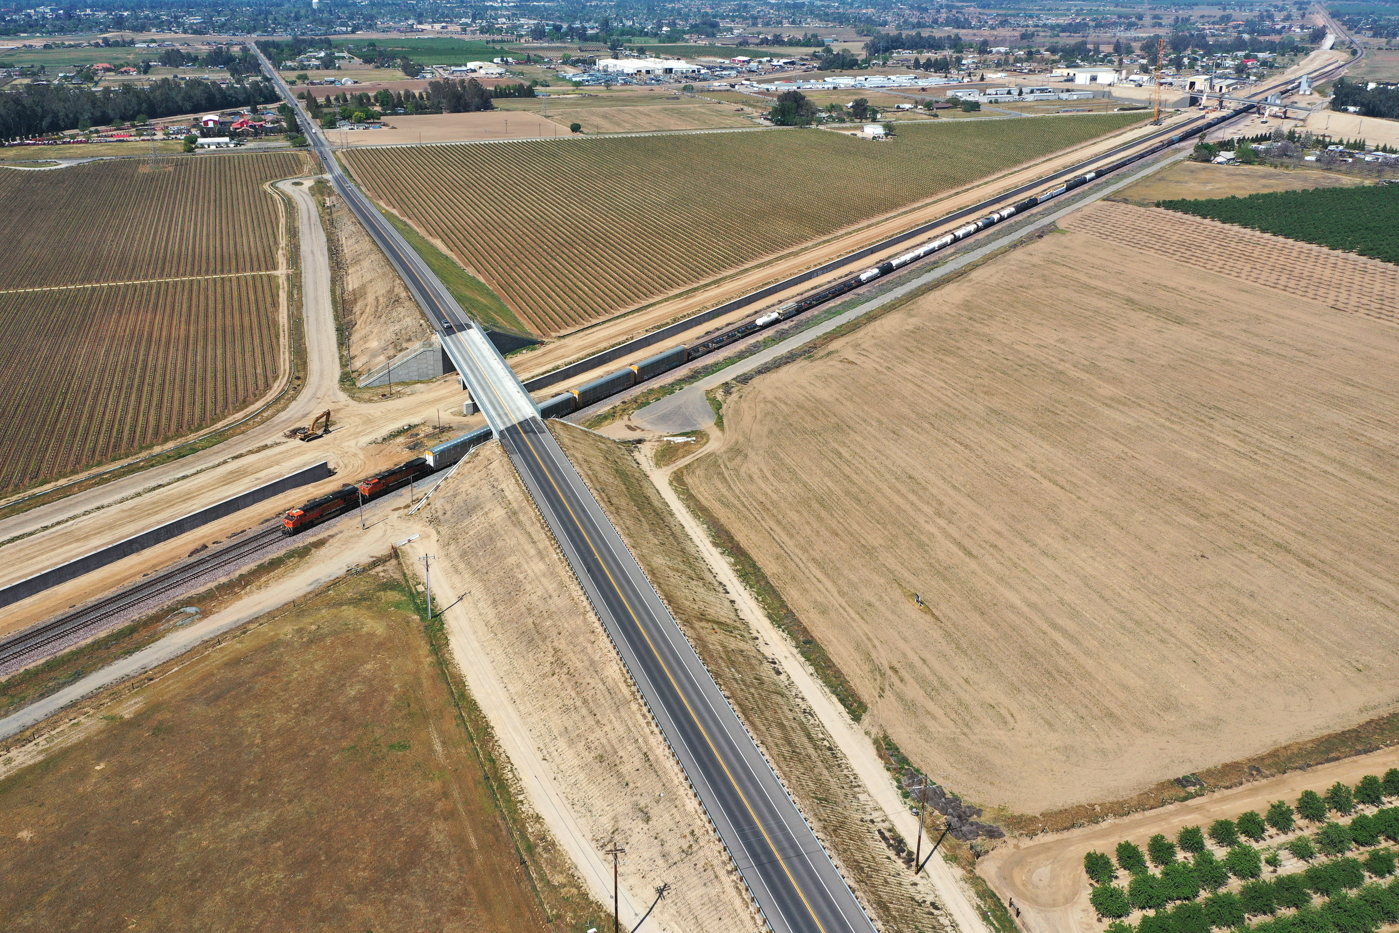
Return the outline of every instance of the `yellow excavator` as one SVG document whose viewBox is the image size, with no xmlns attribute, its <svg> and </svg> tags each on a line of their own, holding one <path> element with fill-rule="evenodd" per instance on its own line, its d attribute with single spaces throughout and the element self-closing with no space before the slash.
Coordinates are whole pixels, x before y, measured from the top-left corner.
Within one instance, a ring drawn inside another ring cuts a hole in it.
<svg viewBox="0 0 1399 933">
<path fill-rule="evenodd" d="M 326 410 L 314 419 L 309 428 L 299 427 L 287 432 L 287 436 L 294 436 L 304 442 L 317 439 L 330 432 L 331 420 L 331 410 Z"/>
</svg>

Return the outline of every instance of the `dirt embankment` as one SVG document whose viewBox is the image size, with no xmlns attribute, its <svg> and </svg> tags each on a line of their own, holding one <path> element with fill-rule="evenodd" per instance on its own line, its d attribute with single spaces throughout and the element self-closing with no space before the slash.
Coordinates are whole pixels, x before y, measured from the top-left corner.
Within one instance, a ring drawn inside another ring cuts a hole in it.
<svg viewBox="0 0 1399 933">
<path fill-rule="evenodd" d="M 350 370 L 356 380 L 386 363 L 396 355 L 430 337 L 432 331 L 422 312 L 383 253 L 336 195 L 329 193 L 324 200 L 323 216 L 331 217 L 328 233 L 335 292 L 338 296 L 337 321 L 342 343 L 342 360 L 347 351 Z"/>
<path fill-rule="evenodd" d="M 611 901 L 611 859 L 600 854 L 615 842 L 627 849 L 621 864 L 622 922 L 634 927 L 663 882 L 671 887 L 647 923 L 649 929 L 673 931 L 757 931 L 761 926 L 738 876 L 591 609 L 501 448 L 493 444 L 477 453 L 437 492 L 429 518 L 435 530 L 434 589 L 444 603 L 463 593 L 462 602 L 445 613 L 447 635 L 467 681 L 519 773 L 520 786 L 576 861 L 598 900 Z"/>
<path fill-rule="evenodd" d="M 294 608 L 285 607 L 203 654 L 173 662 L 87 719 L 79 737 L 0 779 L 0 926 L 9 931 L 165 929 L 319 929 L 541 931 L 549 928 L 539 901 L 483 780 L 482 770 L 416 615 L 409 610 L 397 568 L 381 568 L 342 579 Z"/>
<path fill-rule="evenodd" d="M 1330 267 L 1260 256 L 1236 264 L 1228 248 L 1250 232 L 1231 229 L 1201 256 L 1165 257 L 1150 246 L 1161 233 L 1154 216 L 1107 239 L 1076 232 L 1092 212 L 1160 214 L 1120 204 L 1101 204 L 1068 222 L 1073 229 L 1029 244 L 741 388 L 724 408 L 724 438 L 685 470 L 690 487 L 738 538 L 869 705 L 872 728 L 885 728 L 920 769 L 979 804 L 1028 813 L 1127 796 L 1160 781 L 1345 728 L 1394 709 L 1399 677 L 1386 660 L 1399 649 L 1392 621 L 1399 603 L 1399 572 L 1389 530 L 1399 518 L 1399 469 L 1391 455 L 1399 378 L 1399 329 L 1377 319 L 1338 312 L 1306 296 Z M 1240 278 L 1275 268 L 1276 284 L 1253 284 Z"/>
<path fill-rule="evenodd" d="M 740 618 L 729 596 L 633 456 L 632 448 L 571 425 L 557 423 L 556 435 L 670 609 L 798 801 L 861 900 L 887 930 L 938 931 L 950 926 L 941 910 L 933 906 L 926 891 L 912 885 L 912 874 L 895 856 L 903 841 L 872 799 L 796 687 L 758 647 L 756 633 Z"/>
</svg>

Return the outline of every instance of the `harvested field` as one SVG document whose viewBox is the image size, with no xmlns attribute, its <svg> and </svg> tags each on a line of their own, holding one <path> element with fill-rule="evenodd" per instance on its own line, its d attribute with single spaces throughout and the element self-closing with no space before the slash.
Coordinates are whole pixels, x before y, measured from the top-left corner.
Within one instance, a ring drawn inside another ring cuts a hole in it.
<svg viewBox="0 0 1399 933">
<path fill-rule="evenodd" d="M 1140 208 L 1124 204 L 1102 203 L 1077 215 L 1064 226 L 1109 242 L 1130 242 L 1140 248 L 1188 265 L 1224 274 L 1232 278 L 1321 303 L 1342 311 L 1394 322 L 1399 314 L 1399 274 L 1390 263 L 1292 240 L 1233 225 L 1156 208 Z"/>
<path fill-rule="evenodd" d="M 193 431 L 253 402 L 270 388 L 279 374 L 281 282 L 277 275 L 255 275 L 21 292 L 0 293 L 0 317 L 9 335 L 0 345 L 0 391 L 8 401 L 0 415 L 0 446 L 8 452 L 0 463 L 0 494 L 79 470 Z"/>
<path fill-rule="evenodd" d="M 1170 240 L 1155 211 L 1104 203 L 1069 221 L 1070 232 L 1042 238 L 741 387 L 724 409 L 725 436 L 683 472 L 691 488 L 759 564 L 868 705 L 867 728 L 887 731 L 918 767 L 978 804 L 1031 813 L 1130 795 L 1150 784 L 1349 726 L 1395 708 L 1399 562 L 1390 543 L 1399 508 L 1399 467 L 1389 453 L 1398 426 L 1399 330 L 1384 321 L 1337 312 L 1305 296 L 1326 291 L 1321 256 L 1289 265 L 1298 278 L 1276 289 L 1223 275 L 1245 230 L 1206 240 L 1199 263 L 1125 245 Z M 1126 218 L 1111 238 L 1086 235 L 1099 216 Z M 1273 246 L 1319 249 L 1266 237 Z"/>
<path fill-rule="evenodd" d="M 636 460 L 630 447 L 560 422 L 552 422 L 556 436 L 701 656 L 801 806 L 864 905 L 889 930 L 930 933 L 948 928 L 947 917 L 927 904 L 927 894 L 912 885 L 911 874 L 896 855 L 904 841 L 863 789 L 861 782 L 791 680 L 775 670 L 776 662 L 759 649 L 753 629 L 739 616 L 730 597 Z"/>
<path fill-rule="evenodd" d="M 767 256 L 930 198 L 996 172 L 1139 122 L 1142 115 L 1103 115 L 1044 120 L 1000 120 L 945 126 L 908 126 L 893 143 L 877 146 L 835 134 L 786 130 L 676 137 L 538 141 L 504 145 L 370 150 L 347 153 L 344 160 L 374 195 L 436 240 L 542 335 L 563 333 Z M 732 204 L 763 204 L 763 217 L 730 208 Z M 809 178 L 822 178 L 821 196 L 813 196 Z"/>
<path fill-rule="evenodd" d="M 544 914 L 416 614 L 411 611 L 401 577 L 379 569 L 344 581 L 174 669 L 111 704 L 82 737 L 0 780 L 0 923 L 7 931 L 166 929 L 545 930 Z"/>
<path fill-rule="evenodd" d="M 583 133 L 625 133 L 729 128 L 755 126 L 754 122 L 727 106 L 703 102 L 608 108 L 598 107 L 550 107 L 548 118 L 566 128 L 575 122 L 579 123 Z"/>
<path fill-rule="evenodd" d="M 1112 200 L 1118 200 L 1144 207 L 1154 207 L 1157 201 L 1179 198 L 1218 198 L 1268 192 L 1328 187 L 1352 186 L 1364 183 L 1364 179 L 1322 171 L 1296 171 L 1263 166 L 1225 165 L 1181 161 L 1169 167 L 1153 173 L 1112 195 Z"/>
<path fill-rule="evenodd" d="M 445 632 L 464 676 L 519 772 L 519 783 L 546 819 L 556 819 L 555 835 L 611 905 L 612 863 L 599 855 L 615 840 L 628 850 L 620 865 L 623 922 L 634 928 L 658 884 L 671 884 L 670 893 L 657 907 L 646 928 L 667 931 L 758 931 L 761 927 L 738 876 L 604 632 L 500 446 L 493 443 L 474 455 L 434 497 L 430 520 L 435 530 L 434 586 L 465 595 L 463 604 L 444 612 Z M 549 793 L 560 794 L 573 820 L 562 817 Z"/>
<path fill-rule="evenodd" d="M 278 199 L 260 189 L 270 180 L 300 174 L 307 166 L 300 153 L 248 153 L 163 161 L 153 169 L 145 160 L 88 163 L 50 172 L 0 172 L 0 202 L 7 206 L 0 218 L 0 241 L 8 245 L 0 259 L 0 290 L 268 271 L 278 267 L 281 229 Z M 35 157 L 53 157 L 52 149 L 35 153 Z"/>
<path fill-rule="evenodd" d="M 471 113 L 407 115 L 389 115 L 384 130 L 330 131 L 326 136 L 336 146 L 361 147 L 388 145 L 444 143 L 538 138 L 566 135 L 569 130 L 534 114 L 500 110 Z"/>
</svg>

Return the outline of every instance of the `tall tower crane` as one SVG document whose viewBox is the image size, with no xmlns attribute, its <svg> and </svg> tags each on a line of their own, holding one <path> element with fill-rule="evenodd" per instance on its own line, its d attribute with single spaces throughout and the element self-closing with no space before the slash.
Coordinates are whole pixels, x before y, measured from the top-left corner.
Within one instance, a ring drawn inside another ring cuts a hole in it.
<svg viewBox="0 0 1399 933">
<path fill-rule="evenodd" d="M 1165 53 L 1165 44 L 1164 37 L 1158 36 L 1154 76 L 1154 92 L 1153 96 L 1154 108 L 1154 117 L 1152 125 L 1160 125 L 1162 121 L 1161 113 L 1162 109 L 1162 71 Z"/>
</svg>

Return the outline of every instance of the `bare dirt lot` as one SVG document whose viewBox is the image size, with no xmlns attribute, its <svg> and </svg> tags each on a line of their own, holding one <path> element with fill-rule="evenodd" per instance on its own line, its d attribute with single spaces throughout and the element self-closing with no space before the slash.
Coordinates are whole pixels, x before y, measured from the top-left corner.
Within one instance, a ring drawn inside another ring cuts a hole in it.
<svg viewBox="0 0 1399 933">
<path fill-rule="evenodd" d="M 521 786 L 574 859 L 599 898 L 611 902 L 611 859 L 599 855 L 614 841 L 628 849 L 621 866 L 622 921 L 632 928 L 651 901 L 654 887 L 667 882 L 672 889 L 653 914 L 646 928 L 679 933 L 692 930 L 755 931 L 761 928 L 736 873 L 595 616 L 499 445 L 492 444 L 478 452 L 436 493 L 430 515 L 435 529 L 433 583 L 439 594 L 465 594 L 462 602 L 445 613 L 446 634 L 466 679 L 519 772 Z"/>
<path fill-rule="evenodd" d="M 1264 813 L 1271 802 L 1281 799 L 1293 804 L 1305 789 L 1322 793 L 1337 780 L 1353 786 L 1366 774 L 1378 775 L 1399 764 L 1399 749 L 1390 748 L 1266 780 L 1083 829 L 1005 844 L 978 863 L 977 870 L 1004 899 L 1013 899 L 1022 909 L 1024 926 L 1033 933 L 1078 933 L 1103 927 L 1088 899 L 1089 887 L 1082 860 L 1087 851 L 1112 852 L 1119 841 L 1129 840 L 1144 848 L 1153 834 L 1162 833 L 1171 839 L 1186 825 L 1208 826 L 1217 819 L 1235 819 L 1246 810 Z M 1294 868 L 1296 860 L 1284 853 L 1284 868 Z M 1276 845 L 1277 834 L 1271 833 L 1270 845 Z"/>
<path fill-rule="evenodd" d="M 472 113 L 409 115 L 391 115 L 386 120 L 385 128 L 377 130 L 330 131 L 326 134 L 332 145 L 354 147 L 401 144 L 465 142 L 482 140 L 527 139 L 568 135 L 568 129 L 535 114 L 517 111 L 496 110 Z"/>
<path fill-rule="evenodd" d="M 1399 121 L 1375 118 L 1323 109 L 1311 114 L 1305 122 L 1305 129 L 1316 134 L 1328 134 L 1337 140 L 1344 139 L 1362 138 L 1373 145 L 1385 144 L 1399 147 Z"/>
<path fill-rule="evenodd" d="M 1197 199 L 1242 196 L 1257 193 L 1325 187 L 1351 186 L 1363 183 L 1363 179 L 1321 171 L 1297 171 L 1261 166 L 1228 165 L 1183 161 L 1152 174 L 1115 194 L 1112 199 L 1150 208 L 1159 200 L 1183 198 Z"/>
<path fill-rule="evenodd" d="M 869 706 L 868 727 L 887 730 L 919 768 L 978 803 L 1028 813 L 1122 796 L 1148 784 L 1358 723 L 1393 709 L 1399 677 L 1391 664 L 1399 574 L 1388 530 L 1399 515 L 1399 467 L 1392 458 L 1399 331 L 1381 321 L 1334 312 L 1291 281 L 1259 286 L 1128 246 L 1156 235 L 1154 211 L 1113 204 L 1088 209 L 1153 214 L 1113 240 L 1061 232 L 1028 245 L 740 389 L 724 410 L 724 437 L 684 471 L 692 488 L 758 562 Z"/>
<path fill-rule="evenodd" d="M 240 930 L 260 929 L 493 930 L 546 929 L 543 911 L 491 796 L 417 616 L 409 610 L 401 576 L 381 569 L 350 578 L 116 701 L 87 736 L 0 780 L 0 925 L 12 931 L 167 929 Z"/>
</svg>

